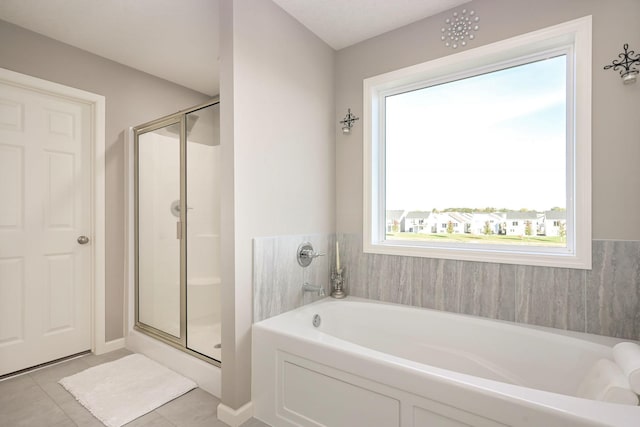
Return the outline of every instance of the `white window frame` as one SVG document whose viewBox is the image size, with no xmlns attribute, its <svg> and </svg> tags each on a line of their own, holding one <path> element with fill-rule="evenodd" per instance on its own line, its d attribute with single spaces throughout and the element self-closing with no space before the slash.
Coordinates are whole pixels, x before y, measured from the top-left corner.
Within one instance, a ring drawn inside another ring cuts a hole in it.
<svg viewBox="0 0 640 427">
<path fill-rule="evenodd" d="M 588 16 L 582 18 L 409 67 L 365 79 L 363 85 L 363 250 L 368 253 L 543 266 L 584 269 L 591 269 L 592 252 L 591 211 L 591 126 L 592 18 Z M 384 100 L 388 95 L 471 76 L 495 70 L 501 65 L 527 62 L 526 57 L 537 58 L 545 52 L 552 56 L 562 52 L 567 53 L 567 103 L 568 117 L 574 120 L 567 120 L 567 231 L 567 247 L 563 248 L 511 245 L 470 245 L 451 243 L 446 244 L 404 240 L 385 240 L 385 217 Z"/>
</svg>

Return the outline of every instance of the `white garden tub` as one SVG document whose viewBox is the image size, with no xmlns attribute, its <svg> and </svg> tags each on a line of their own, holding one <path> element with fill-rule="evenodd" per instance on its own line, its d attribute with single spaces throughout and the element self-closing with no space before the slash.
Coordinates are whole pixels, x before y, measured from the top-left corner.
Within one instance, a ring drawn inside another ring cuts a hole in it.
<svg viewBox="0 0 640 427">
<path fill-rule="evenodd" d="M 253 325 L 252 397 L 255 417 L 273 426 L 341 426 L 350 427 L 433 426 L 438 427 L 469 426 L 533 426 L 538 427 L 603 426 L 640 427 L 640 407 L 602 402 L 575 397 L 576 390 L 588 370 L 601 358 L 612 359 L 612 347 L 597 342 L 603 338 L 584 334 L 578 338 L 505 322 L 418 308 L 381 303 L 349 297 L 345 300 L 325 299 Z M 320 317 L 320 326 L 312 325 L 315 314 Z"/>
</svg>

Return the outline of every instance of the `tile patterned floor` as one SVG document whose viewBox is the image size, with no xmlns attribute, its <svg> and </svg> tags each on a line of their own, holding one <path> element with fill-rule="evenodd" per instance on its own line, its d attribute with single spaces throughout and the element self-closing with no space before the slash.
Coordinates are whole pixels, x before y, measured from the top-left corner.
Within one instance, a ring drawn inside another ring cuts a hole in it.
<svg viewBox="0 0 640 427">
<path fill-rule="evenodd" d="M 100 427 L 104 425 L 95 418 L 64 389 L 57 382 L 62 378 L 79 372 L 91 367 L 120 358 L 131 353 L 125 349 L 98 356 L 88 355 L 2 381 L 0 381 L 0 427 Z M 126 427 L 227 427 L 217 419 L 216 410 L 220 400 L 199 388 L 191 391 L 180 397 L 129 423 Z M 254 418 L 244 423 L 242 427 L 269 427 Z"/>
</svg>

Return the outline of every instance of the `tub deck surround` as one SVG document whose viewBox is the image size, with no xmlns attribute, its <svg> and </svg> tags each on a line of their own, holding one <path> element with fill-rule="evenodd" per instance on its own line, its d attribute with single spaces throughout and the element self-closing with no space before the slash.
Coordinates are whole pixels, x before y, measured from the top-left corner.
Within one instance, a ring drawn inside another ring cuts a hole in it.
<svg viewBox="0 0 640 427">
<path fill-rule="evenodd" d="M 339 301 L 328 298 L 254 324 L 253 329 L 253 400 L 255 417 L 272 425 L 393 426 L 445 425 L 450 426 L 636 426 L 640 417 L 640 407 L 607 403 L 573 397 L 587 371 L 598 359 L 611 357 L 614 340 L 583 334 L 578 338 L 570 336 L 504 322 L 432 310 L 406 307 L 349 297 Z M 315 313 L 321 316 L 321 324 L 317 329 L 311 324 Z"/>
</svg>

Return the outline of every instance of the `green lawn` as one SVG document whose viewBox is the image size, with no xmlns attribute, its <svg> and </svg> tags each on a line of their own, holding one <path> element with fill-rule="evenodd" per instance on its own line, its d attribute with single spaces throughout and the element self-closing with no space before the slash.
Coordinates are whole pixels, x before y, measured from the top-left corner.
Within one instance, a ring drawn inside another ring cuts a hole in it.
<svg viewBox="0 0 640 427">
<path fill-rule="evenodd" d="M 396 233 L 387 233 L 385 237 L 389 240 L 411 240 L 422 241 L 445 242 L 476 243 L 489 244 L 509 244 L 524 245 L 566 247 L 566 242 L 561 237 L 543 236 L 517 236 L 495 235 L 453 234 L 427 234 L 407 232 L 398 232 Z"/>
</svg>

